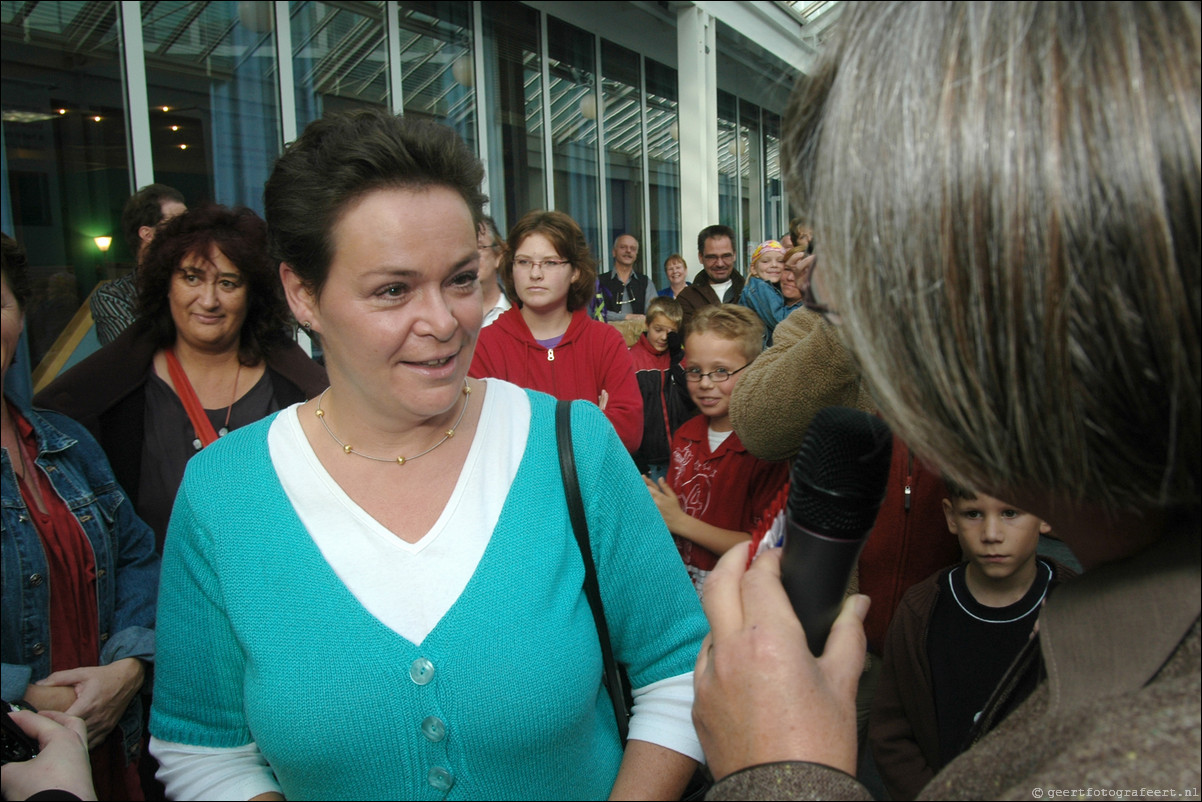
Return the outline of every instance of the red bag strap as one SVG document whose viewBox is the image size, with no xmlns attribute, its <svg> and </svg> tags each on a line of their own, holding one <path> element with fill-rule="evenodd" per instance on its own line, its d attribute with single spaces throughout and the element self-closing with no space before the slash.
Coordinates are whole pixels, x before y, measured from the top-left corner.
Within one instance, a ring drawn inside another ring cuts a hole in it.
<svg viewBox="0 0 1202 802">
<path fill-rule="evenodd" d="M 199 399 L 181 364 L 175 354 L 172 347 L 164 351 L 169 373 L 177 395 L 180 399 L 191 422 L 203 449 L 219 438 L 207 416 Z"/>
</svg>

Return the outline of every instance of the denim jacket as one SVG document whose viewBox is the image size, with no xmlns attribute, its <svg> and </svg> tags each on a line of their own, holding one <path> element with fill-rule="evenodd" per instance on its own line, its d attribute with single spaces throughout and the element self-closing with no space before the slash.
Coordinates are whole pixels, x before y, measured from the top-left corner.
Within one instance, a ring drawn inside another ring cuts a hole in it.
<svg viewBox="0 0 1202 802">
<path fill-rule="evenodd" d="M 738 303 L 756 313 L 765 326 L 764 339 L 764 348 L 770 347 L 773 343 L 773 333 L 776 325 L 800 306 L 800 301 L 787 304 L 779 288 L 758 277 L 750 277 L 747 282 Z"/>
<path fill-rule="evenodd" d="M 139 517 L 116 481 L 103 451 L 85 428 L 64 415 L 21 408 L 20 413 L 31 423 L 38 443 L 37 463 L 45 470 L 55 490 L 79 522 L 90 543 L 95 561 L 102 666 L 130 656 L 152 664 L 155 652 L 154 625 L 159 577 L 159 559 L 155 552 L 153 532 Z M 0 683 L 5 700 L 21 699 L 28 684 L 51 674 L 49 605 L 50 593 L 46 558 L 40 540 L 20 491 L 8 449 L 0 449 L 0 544 L 2 548 L 3 614 L 0 624 Z M 136 695 L 120 720 L 127 760 L 136 755 L 141 736 L 141 697 Z"/>
</svg>

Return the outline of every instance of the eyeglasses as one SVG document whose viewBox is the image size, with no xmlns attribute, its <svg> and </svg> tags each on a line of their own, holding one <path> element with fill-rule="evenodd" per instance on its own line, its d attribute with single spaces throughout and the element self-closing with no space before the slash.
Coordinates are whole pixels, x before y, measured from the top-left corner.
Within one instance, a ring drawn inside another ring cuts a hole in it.
<svg viewBox="0 0 1202 802">
<path fill-rule="evenodd" d="M 713 383 L 721 383 L 725 382 L 732 376 L 745 369 L 750 363 L 734 371 L 730 371 L 724 368 L 719 368 L 707 373 L 702 373 L 699 368 L 689 368 L 684 371 L 687 382 L 699 383 L 702 379 L 708 377 Z"/>
<path fill-rule="evenodd" d="M 735 255 L 732 253 L 728 253 L 724 254 L 704 254 L 702 258 L 706 263 L 720 262 L 728 262 L 733 263 L 735 259 Z"/>
<path fill-rule="evenodd" d="M 476 250 L 481 251 L 490 250 L 495 251 L 499 250 L 502 246 L 498 243 L 494 243 L 487 245 L 478 245 Z"/>
<path fill-rule="evenodd" d="M 534 260 L 526 258 L 516 258 L 513 263 L 514 268 L 525 271 L 530 271 L 536 266 L 542 269 L 551 270 L 555 270 L 567 267 L 571 265 L 570 261 L 557 258 L 552 259 Z"/>
</svg>

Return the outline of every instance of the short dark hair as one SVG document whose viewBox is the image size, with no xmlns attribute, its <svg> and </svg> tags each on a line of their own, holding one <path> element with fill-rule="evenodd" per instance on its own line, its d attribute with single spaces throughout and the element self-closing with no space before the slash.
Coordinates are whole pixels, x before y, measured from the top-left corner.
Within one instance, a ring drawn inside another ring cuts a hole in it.
<svg viewBox="0 0 1202 802">
<path fill-rule="evenodd" d="M 23 310 L 31 293 L 31 284 L 29 274 L 27 257 L 23 247 L 7 234 L 0 232 L 0 272 L 6 280 L 19 308 Z"/>
<path fill-rule="evenodd" d="M 519 308 L 522 303 L 517 293 L 513 275 L 513 255 L 524 239 L 533 234 L 540 234 L 546 237 L 556 249 L 558 255 L 570 262 L 579 272 L 569 289 L 566 301 L 568 310 L 574 311 L 587 305 L 594 295 L 596 279 L 596 260 L 592 255 L 582 230 L 574 219 L 562 212 L 535 210 L 524 215 L 510 231 L 506 251 L 501 261 L 499 269 L 506 294 Z"/>
<path fill-rule="evenodd" d="M 121 229 L 132 254 L 136 258 L 140 250 L 142 242 L 139 232 L 143 226 L 156 226 L 163 218 L 161 205 L 164 200 L 174 201 L 184 204 L 185 200 L 181 192 L 170 186 L 159 183 L 152 183 L 141 188 L 130 197 L 123 208 L 121 219 Z"/>
<path fill-rule="evenodd" d="M 291 320 L 276 267 L 267 250 L 267 225 L 253 210 L 243 207 L 233 209 L 209 203 L 173 218 L 164 225 L 148 248 L 143 265 L 139 272 L 138 325 L 149 331 L 156 347 L 166 348 L 176 341 L 176 331 L 168 296 L 176 272 L 184 258 L 192 254 L 207 255 L 214 245 L 241 271 L 247 289 L 247 312 L 241 331 L 239 357 L 243 364 L 254 364 L 285 342 Z"/>
<path fill-rule="evenodd" d="M 709 239 L 719 237 L 727 237 L 733 245 L 735 241 L 735 234 L 732 228 L 727 225 L 716 224 L 705 227 L 698 234 L 697 242 L 698 252 L 703 254 L 705 247 L 705 242 Z"/>
<path fill-rule="evenodd" d="M 481 215 L 477 224 L 478 228 L 482 228 L 488 233 L 489 237 L 493 240 L 493 244 L 504 246 L 504 239 L 501 235 L 494 219 L 491 216 Z"/>
<path fill-rule="evenodd" d="M 333 255 L 332 229 L 348 206 L 374 190 L 446 187 L 460 194 L 477 225 L 483 218 L 482 208 L 487 198 L 480 189 L 484 176 L 482 164 L 453 129 L 430 121 L 399 117 L 381 108 L 365 108 L 329 115 L 310 124 L 296 141 L 288 145 L 277 161 L 264 189 L 265 212 L 270 234 L 269 247 L 274 258 L 290 265 L 309 291 L 318 296 L 324 284 Z"/>
</svg>

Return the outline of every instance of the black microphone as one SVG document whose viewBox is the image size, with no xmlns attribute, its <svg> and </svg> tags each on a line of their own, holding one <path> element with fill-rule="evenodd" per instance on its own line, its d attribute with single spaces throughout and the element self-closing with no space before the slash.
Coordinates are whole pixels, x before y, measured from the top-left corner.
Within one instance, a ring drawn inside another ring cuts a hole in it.
<svg viewBox="0 0 1202 802">
<path fill-rule="evenodd" d="M 792 468 L 786 516 L 786 535 L 782 553 L 781 580 L 803 626 L 811 653 L 821 656 L 831 627 L 839 612 L 851 572 L 877 516 L 885 494 L 891 459 L 892 437 L 887 424 L 871 414 L 844 407 L 825 407 L 813 418 Z"/>
</svg>

